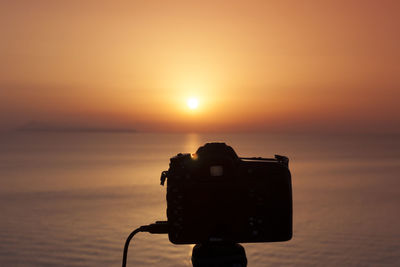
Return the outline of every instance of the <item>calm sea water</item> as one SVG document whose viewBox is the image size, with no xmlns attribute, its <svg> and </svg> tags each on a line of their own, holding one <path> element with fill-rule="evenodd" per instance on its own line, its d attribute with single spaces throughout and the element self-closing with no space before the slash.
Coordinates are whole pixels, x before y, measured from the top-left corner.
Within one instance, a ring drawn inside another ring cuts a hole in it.
<svg viewBox="0 0 400 267">
<path fill-rule="evenodd" d="M 159 185 L 160 172 L 168 168 L 169 158 L 179 152 L 194 152 L 198 146 L 210 141 L 224 141 L 235 148 L 239 156 L 259 156 L 270 157 L 277 153 L 289 156 L 293 182 L 294 214 L 294 238 L 288 242 L 265 244 L 244 244 L 250 266 L 400 266 L 400 135 L 346 136 L 236 134 L 218 135 L 175 134 L 37 133 L 9 133 L 0 135 L 0 266 L 120 266 L 123 244 L 129 232 L 141 225 L 165 219 L 165 189 Z M 170 244 L 166 235 L 154 235 L 139 233 L 133 240 L 129 251 L 128 266 L 191 266 L 190 259 L 192 246 Z"/>
</svg>

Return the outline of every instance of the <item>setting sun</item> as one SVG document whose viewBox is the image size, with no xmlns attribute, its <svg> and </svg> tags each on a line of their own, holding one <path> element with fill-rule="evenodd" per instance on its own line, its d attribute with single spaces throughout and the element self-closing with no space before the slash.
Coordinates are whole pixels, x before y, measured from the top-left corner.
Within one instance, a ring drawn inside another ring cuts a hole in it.
<svg viewBox="0 0 400 267">
<path fill-rule="evenodd" d="M 198 107 L 198 105 L 199 103 L 197 98 L 189 98 L 187 101 L 187 105 L 190 109 L 194 110 L 192 109 L 197 109 Z"/>
</svg>

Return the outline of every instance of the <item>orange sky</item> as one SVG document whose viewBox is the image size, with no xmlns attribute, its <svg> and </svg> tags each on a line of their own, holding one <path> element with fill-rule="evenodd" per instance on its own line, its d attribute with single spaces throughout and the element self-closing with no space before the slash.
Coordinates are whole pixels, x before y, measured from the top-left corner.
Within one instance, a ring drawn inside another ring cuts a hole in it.
<svg viewBox="0 0 400 267">
<path fill-rule="evenodd" d="M 400 132 L 400 33 L 400 1 L 198 1 L 1 1 L 0 6 L 0 101 L 0 129 L 10 129 L 32 121 L 57 125 L 99 127 L 133 127 L 145 131 L 301 131 Z M 187 108 L 186 99 L 193 96 L 200 100 L 199 109 L 192 111 Z"/>
</svg>

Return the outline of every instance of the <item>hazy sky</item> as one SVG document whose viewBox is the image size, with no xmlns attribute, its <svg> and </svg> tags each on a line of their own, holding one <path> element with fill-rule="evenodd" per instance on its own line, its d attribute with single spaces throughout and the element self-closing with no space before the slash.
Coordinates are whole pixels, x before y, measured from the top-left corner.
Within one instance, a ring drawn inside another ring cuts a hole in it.
<svg viewBox="0 0 400 267">
<path fill-rule="evenodd" d="M 0 129 L 9 129 L 33 121 L 57 125 L 99 127 L 135 127 L 141 130 L 168 131 L 333 131 L 400 132 L 400 1 L 165 1 L 12 1 L 0 1 Z M 195 110 L 188 109 L 186 102 L 189 97 L 198 97 L 199 107 Z"/>
</svg>

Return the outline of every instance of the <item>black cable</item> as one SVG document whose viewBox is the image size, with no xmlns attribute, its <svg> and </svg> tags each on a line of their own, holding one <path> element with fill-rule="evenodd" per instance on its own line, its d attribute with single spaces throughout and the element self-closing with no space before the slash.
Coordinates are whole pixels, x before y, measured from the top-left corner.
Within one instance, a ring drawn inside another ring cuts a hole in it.
<svg viewBox="0 0 400 267">
<path fill-rule="evenodd" d="M 127 238 L 126 242 L 125 242 L 123 254 L 122 267 L 126 267 L 127 257 L 127 255 L 129 244 L 131 240 L 134 236 L 136 234 L 139 232 L 148 232 L 154 234 L 163 234 L 168 233 L 168 223 L 165 221 L 157 221 L 156 223 L 148 225 L 142 226 L 133 231 Z"/>
<path fill-rule="evenodd" d="M 134 235 L 137 234 L 137 233 L 142 231 L 142 229 L 141 229 L 143 226 L 139 228 L 138 228 L 131 233 L 128 237 L 125 243 L 123 254 L 122 267 L 126 267 L 127 255 L 129 244 Z"/>
</svg>

